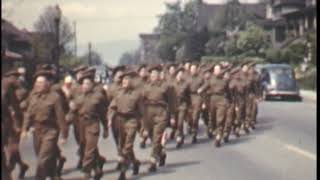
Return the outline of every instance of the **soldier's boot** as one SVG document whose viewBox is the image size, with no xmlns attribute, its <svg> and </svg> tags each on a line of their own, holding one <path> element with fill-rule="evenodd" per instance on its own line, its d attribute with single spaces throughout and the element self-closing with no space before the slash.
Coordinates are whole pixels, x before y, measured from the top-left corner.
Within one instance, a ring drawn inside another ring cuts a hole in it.
<svg viewBox="0 0 320 180">
<path fill-rule="evenodd" d="M 221 141 L 220 134 L 218 134 L 215 139 L 215 142 L 214 143 L 216 147 L 220 147 L 221 145 Z"/>
<path fill-rule="evenodd" d="M 78 169 L 82 169 L 82 159 L 79 159 L 79 160 L 76 167 Z"/>
<path fill-rule="evenodd" d="M 107 161 L 105 157 L 101 156 L 100 155 L 98 163 L 98 167 L 102 170 L 103 170 L 103 167 L 106 162 Z"/>
<path fill-rule="evenodd" d="M 155 163 L 151 163 L 148 169 L 148 172 L 156 172 L 157 170 L 156 164 Z"/>
<path fill-rule="evenodd" d="M 126 175 L 124 171 L 121 171 L 119 176 L 118 179 L 119 180 L 126 180 Z"/>
<path fill-rule="evenodd" d="M 228 143 L 229 141 L 229 133 L 227 133 L 225 134 L 223 139 L 225 143 Z"/>
<path fill-rule="evenodd" d="M 236 127 L 233 133 L 238 139 L 240 136 L 240 128 L 237 127 L 237 129 Z"/>
<path fill-rule="evenodd" d="M 192 133 L 192 128 L 189 126 L 187 131 L 190 136 Z"/>
<path fill-rule="evenodd" d="M 91 174 L 88 172 L 87 171 L 84 175 L 83 180 L 90 180 L 91 178 Z"/>
<path fill-rule="evenodd" d="M 177 139 L 176 149 L 177 147 L 178 149 L 181 148 L 181 147 L 184 143 L 184 138 L 180 136 L 178 136 Z"/>
<path fill-rule="evenodd" d="M 102 178 L 103 174 L 103 172 L 101 168 L 99 167 L 95 169 L 95 171 L 94 180 L 100 180 Z"/>
<path fill-rule="evenodd" d="M 243 128 L 243 129 L 245 133 L 245 134 L 249 134 L 250 133 L 248 125 L 245 125 Z"/>
<path fill-rule="evenodd" d="M 63 168 L 66 161 L 66 158 L 63 156 L 62 155 L 59 159 L 58 165 L 57 168 L 57 175 L 60 177 L 62 173 Z"/>
<path fill-rule="evenodd" d="M 159 165 L 160 167 L 164 166 L 166 161 L 166 153 L 164 153 L 160 156 Z"/>
<path fill-rule="evenodd" d="M 133 175 L 135 175 L 139 174 L 140 165 L 141 165 L 140 161 L 136 160 L 136 162 L 134 162 L 133 167 Z"/>
<path fill-rule="evenodd" d="M 20 172 L 18 177 L 20 178 L 18 179 L 24 179 L 25 175 L 25 174 L 29 168 L 29 167 L 26 163 L 22 163 L 20 167 Z"/>
<path fill-rule="evenodd" d="M 253 120 L 250 124 L 250 127 L 253 131 L 255 128 L 255 122 Z"/>
</svg>

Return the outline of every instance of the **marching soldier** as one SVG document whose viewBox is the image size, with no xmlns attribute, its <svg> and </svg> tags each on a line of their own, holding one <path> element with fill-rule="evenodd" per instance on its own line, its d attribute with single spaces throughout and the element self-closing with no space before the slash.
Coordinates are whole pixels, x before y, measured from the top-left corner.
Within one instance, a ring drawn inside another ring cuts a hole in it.
<svg viewBox="0 0 320 180">
<path fill-rule="evenodd" d="M 140 91 L 143 91 L 144 87 L 144 85 L 148 83 L 147 80 L 148 82 L 147 66 L 144 64 L 143 64 L 138 67 L 137 72 L 139 73 L 137 77 L 135 77 L 136 82 L 135 83 L 136 88 Z M 140 146 L 141 148 L 145 148 L 146 144 L 146 142 L 149 136 L 147 132 L 144 127 L 145 121 L 144 114 L 143 112 L 141 118 L 139 121 L 139 131 L 141 139 Z"/>
<path fill-rule="evenodd" d="M 10 135 L 13 132 L 19 132 L 21 127 L 22 121 L 22 114 L 17 97 L 15 93 L 18 87 L 18 81 L 17 77 L 19 74 L 17 71 L 14 70 L 7 72 L 3 77 L 1 81 L 1 106 L 2 106 L 1 110 L 2 114 L 1 113 L 2 118 L 1 125 L 1 153 L 2 161 L 1 163 L 2 171 L 1 175 L 2 179 L 12 180 L 10 168 L 8 167 L 7 158 L 5 152 L 5 148 L 7 148 Z M 10 107 L 11 107 L 15 115 L 15 124 L 13 124 L 14 120 L 12 119 Z"/>
<path fill-rule="evenodd" d="M 7 149 L 8 153 L 8 159 L 10 172 L 11 170 L 12 172 L 16 164 L 20 164 L 20 169 L 19 178 L 22 179 L 24 178 L 26 172 L 29 168 L 29 167 L 22 159 L 20 152 L 19 146 L 20 140 L 21 128 L 22 122 L 19 122 L 19 118 L 16 117 L 16 114 L 13 109 L 12 113 L 13 125 L 15 130 L 11 132 L 9 136 Z M 15 89 L 15 94 L 17 98 L 18 103 L 20 104 L 27 97 L 28 93 L 28 91 L 24 86 L 21 78 L 18 78 L 18 82 L 17 80 L 18 86 L 16 90 Z M 20 107 L 22 112 L 24 111 L 20 105 Z M 19 75 L 22 73 L 18 70 Z"/>
<path fill-rule="evenodd" d="M 174 97 L 171 93 L 170 89 L 168 85 L 162 81 L 160 79 L 161 66 L 154 66 L 149 69 L 150 75 L 150 82 L 145 86 L 144 95 L 144 101 L 146 117 L 148 121 L 145 125 L 146 129 L 152 138 L 152 146 L 150 163 L 149 171 L 152 172 L 156 171 L 156 163 L 159 162 L 159 166 L 165 165 L 166 153 L 163 144 L 161 143 L 163 135 L 168 123 L 168 117 L 173 118 L 174 107 L 172 102 Z"/>
<path fill-rule="evenodd" d="M 49 79 L 53 78 L 54 74 L 52 71 L 44 70 L 40 70 L 34 74 L 35 81 L 33 93 L 29 95 L 28 100 L 28 107 L 25 114 L 21 136 L 22 139 L 26 138 L 28 130 L 31 126 L 34 127 L 34 141 L 35 151 L 38 159 L 37 164 L 35 179 L 38 180 L 42 180 L 48 177 L 55 179 L 60 179 L 57 173 L 57 162 L 59 154 L 58 141 L 59 135 L 61 132 L 61 144 L 65 143 L 68 135 L 68 130 L 66 122 L 64 118 L 65 116 L 63 109 L 62 101 L 57 93 L 51 90 Z"/>
<path fill-rule="evenodd" d="M 183 132 L 184 126 L 184 121 L 186 117 L 189 104 L 190 104 L 190 90 L 188 82 L 187 83 L 185 79 L 183 79 L 184 68 L 179 68 L 176 72 L 176 78 L 173 85 L 174 89 L 175 98 L 175 102 L 174 106 L 176 106 L 176 111 L 174 115 L 174 118 L 172 122 L 170 122 L 172 127 L 176 127 L 174 128 L 177 129 L 176 136 L 176 140 L 177 144 L 176 147 L 179 148 L 183 145 L 184 141 L 184 130 Z"/>
<path fill-rule="evenodd" d="M 120 158 L 121 170 L 119 180 L 123 180 L 127 178 L 125 174 L 128 168 L 131 163 L 133 164 L 133 174 L 135 175 L 139 173 L 140 161 L 136 159 L 135 154 L 133 149 L 135 136 L 138 131 L 139 120 L 142 115 L 142 94 L 139 88 L 133 85 L 133 77 L 138 75 L 133 71 L 122 74 L 119 78 L 122 79 L 122 87 L 119 91 L 116 97 L 114 97 L 108 109 L 113 109 L 109 115 L 109 119 L 112 123 L 114 117 L 117 116 L 118 125 L 119 131 L 119 147 L 121 159 Z"/>
<path fill-rule="evenodd" d="M 101 156 L 99 155 L 98 146 L 98 142 L 100 131 L 100 127 L 99 123 L 101 122 L 103 126 L 103 137 L 107 139 L 108 133 L 108 129 L 106 117 L 107 103 L 105 98 L 103 94 L 99 91 L 95 91 L 95 87 L 93 81 L 95 73 L 95 69 L 90 69 L 90 68 L 82 72 L 81 78 L 79 80 L 81 84 L 81 89 L 82 93 L 73 100 L 70 104 L 70 110 L 68 114 L 68 120 L 73 120 L 76 113 L 78 116 L 81 130 L 81 134 L 80 141 L 83 142 L 84 154 L 82 162 L 82 171 L 85 173 L 84 178 L 89 179 L 91 175 L 91 171 L 95 172 L 94 178 L 99 180 L 102 176 Z"/>
<path fill-rule="evenodd" d="M 202 103 L 201 112 L 202 116 L 205 126 L 206 124 L 207 130 L 207 134 L 208 138 L 212 139 L 212 134 L 213 132 L 212 127 L 209 126 L 209 106 L 210 100 L 206 91 L 205 91 L 200 94 L 201 95 L 203 104 Z M 210 66 L 203 70 L 203 78 L 205 82 L 210 80 L 211 76 L 213 67 L 211 66 Z"/>
<path fill-rule="evenodd" d="M 226 93 L 228 90 L 227 86 L 227 82 L 225 81 L 221 75 L 221 65 L 217 63 L 214 67 L 213 75 L 211 79 L 204 85 L 200 88 L 199 88 L 198 92 L 199 94 L 204 91 L 205 91 L 205 89 L 210 97 L 209 112 L 209 119 L 210 117 L 209 123 L 213 130 L 215 129 L 216 131 L 215 142 L 214 140 L 215 144 L 216 147 L 220 147 L 223 133 L 224 125 L 226 110 L 227 98 Z"/>
<path fill-rule="evenodd" d="M 120 75 L 121 77 L 124 72 L 124 70 L 127 68 L 124 66 L 119 66 L 115 68 L 114 68 L 112 72 L 113 81 L 107 90 L 107 98 L 109 102 L 112 102 L 113 98 L 116 97 L 121 88 L 121 82 Z M 117 148 L 118 155 L 120 156 L 121 154 L 121 152 L 119 144 L 119 121 L 117 116 L 113 117 L 113 118 L 108 120 L 108 121 L 111 125 L 112 134 Z M 108 114 L 112 114 L 113 109 L 109 108 L 108 110 Z M 119 163 L 116 168 L 118 170 L 120 170 L 120 163 Z"/>
<path fill-rule="evenodd" d="M 197 93 L 198 89 L 202 86 L 204 82 L 201 76 L 199 75 L 198 70 L 198 66 L 195 64 L 191 64 L 190 69 L 190 75 L 188 76 L 188 80 L 190 89 L 190 93 L 191 103 L 189 109 L 189 126 L 191 129 L 192 139 L 192 143 L 196 143 L 197 141 L 198 126 L 199 122 L 201 108 L 202 104 L 202 100 L 201 96 Z"/>
</svg>

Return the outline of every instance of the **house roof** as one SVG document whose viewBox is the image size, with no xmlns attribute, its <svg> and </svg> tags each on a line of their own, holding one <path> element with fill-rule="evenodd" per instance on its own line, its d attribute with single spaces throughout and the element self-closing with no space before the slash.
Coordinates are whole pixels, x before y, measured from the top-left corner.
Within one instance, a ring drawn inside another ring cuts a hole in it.
<svg viewBox="0 0 320 180">
<path fill-rule="evenodd" d="M 16 41 L 24 41 L 29 42 L 30 40 L 29 32 L 25 29 L 20 30 L 9 21 L 5 20 L 6 19 L 1 19 L 1 32 L 3 36 L 3 33 L 9 35 L 13 35 L 13 39 Z"/>
</svg>

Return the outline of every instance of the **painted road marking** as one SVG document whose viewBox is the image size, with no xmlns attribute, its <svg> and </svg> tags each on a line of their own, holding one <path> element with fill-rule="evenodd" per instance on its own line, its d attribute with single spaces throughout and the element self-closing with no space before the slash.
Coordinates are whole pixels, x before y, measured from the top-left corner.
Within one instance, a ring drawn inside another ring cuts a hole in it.
<svg viewBox="0 0 320 180">
<path fill-rule="evenodd" d="M 307 151 L 304 150 L 292 145 L 286 144 L 285 147 L 287 149 L 290 151 L 297 153 L 312 160 L 316 160 L 316 155 Z"/>
</svg>

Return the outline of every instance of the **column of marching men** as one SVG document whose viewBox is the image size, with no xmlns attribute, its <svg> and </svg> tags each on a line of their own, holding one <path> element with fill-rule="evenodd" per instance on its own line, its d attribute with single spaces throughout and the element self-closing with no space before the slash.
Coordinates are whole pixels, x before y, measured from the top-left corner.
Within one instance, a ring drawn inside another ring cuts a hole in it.
<svg viewBox="0 0 320 180">
<path fill-rule="evenodd" d="M 66 158 L 60 148 L 66 142 L 69 135 L 69 127 L 73 125 L 73 132 L 77 145 L 77 154 L 79 158 L 77 166 L 84 174 L 84 179 L 100 179 L 103 175 L 103 167 L 107 160 L 100 153 L 98 146 L 100 134 L 107 139 L 111 133 L 118 153 L 118 162 L 116 169 L 120 172 L 119 179 L 126 179 L 126 171 L 132 166 L 133 175 L 139 174 L 140 162 L 135 155 L 134 146 L 136 135 L 140 136 L 140 148 L 145 148 L 150 139 L 151 145 L 148 172 L 155 172 L 157 168 L 165 165 L 167 156 L 165 145 L 168 139 L 176 141 L 176 148 L 182 148 L 187 134 L 191 136 L 191 143 L 197 143 L 199 128 L 199 120 L 202 119 L 206 128 L 208 138 L 212 139 L 216 147 L 220 147 L 222 142 L 227 143 L 231 134 L 238 138 L 242 134 L 247 134 L 255 128 L 258 103 L 261 98 L 261 89 L 259 85 L 260 76 L 254 69 L 255 62 L 243 61 L 239 63 L 197 63 L 189 62 L 177 64 L 166 64 L 130 66 L 119 66 L 112 69 L 112 83 L 107 85 L 95 82 L 95 69 L 84 65 L 79 66 L 73 70 L 71 75 L 66 76 L 63 80 L 59 80 L 57 71 L 53 65 L 48 64 L 38 65 L 33 75 L 32 89 L 28 91 L 24 86 L 21 76 L 25 73 L 25 69 L 13 69 L 4 74 L 1 81 L 2 95 L 1 99 L 2 111 L 1 131 L 2 141 L 2 178 L 11 180 L 11 172 L 15 169 L 16 165 L 20 166 L 19 178 L 23 179 L 29 167 L 27 163 L 23 161 L 20 154 L 23 150 L 18 148 L 20 141 L 26 138 L 31 131 L 37 160 L 35 180 L 43 180 L 48 177 L 52 179 L 61 179 L 61 175 Z M 166 134 L 166 128 L 171 128 L 171 134 Z"/>
</svg>

